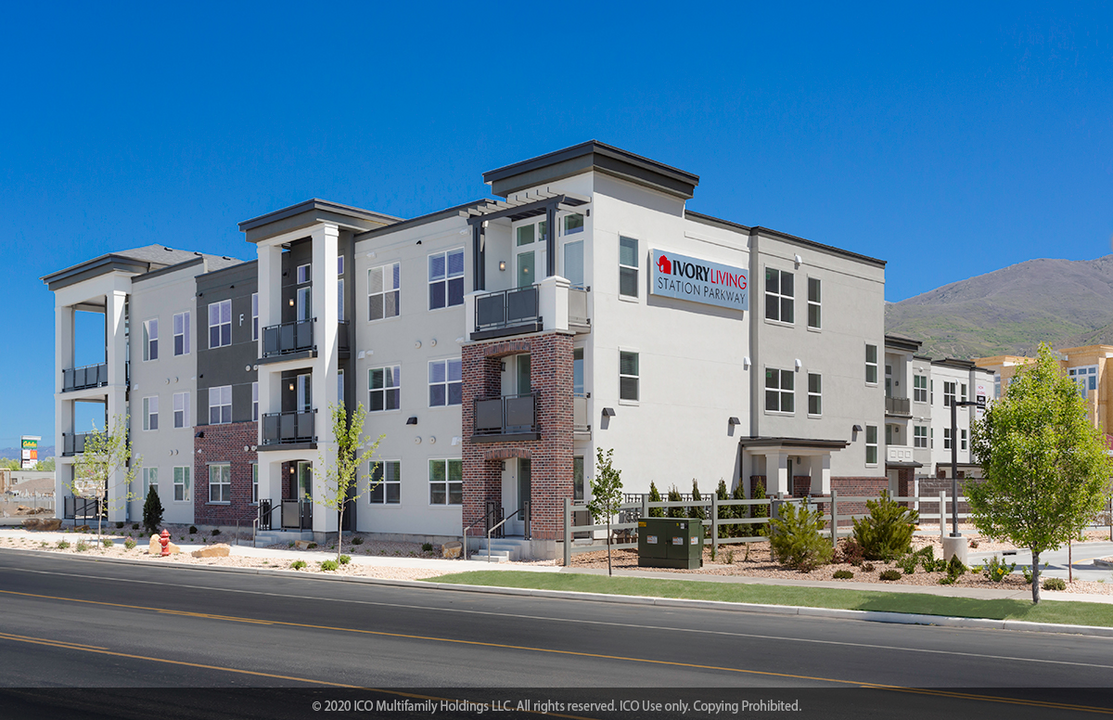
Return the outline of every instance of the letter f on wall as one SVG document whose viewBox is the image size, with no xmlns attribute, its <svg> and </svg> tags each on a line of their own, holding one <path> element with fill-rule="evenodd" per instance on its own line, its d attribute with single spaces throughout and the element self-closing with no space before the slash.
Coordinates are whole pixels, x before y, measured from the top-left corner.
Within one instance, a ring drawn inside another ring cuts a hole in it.
<svg viewBox="0 0 1113 720">
<path fill-rule="evenodd" d="M 659 273 L 667 275 L 671 275 L 671 264 L 666 255 L 661 255 L 657 262 Z"/>
</svg>

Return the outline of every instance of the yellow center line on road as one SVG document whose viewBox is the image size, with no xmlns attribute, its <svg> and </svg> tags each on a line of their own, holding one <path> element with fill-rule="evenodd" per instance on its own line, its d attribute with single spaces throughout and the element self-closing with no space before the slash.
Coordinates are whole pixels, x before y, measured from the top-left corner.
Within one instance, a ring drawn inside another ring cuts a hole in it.
<svg viewBox="0 0 1113 720">
<path fill-rule="evenodd" d="M 645 658 L 526 646 L 470 640 L 281 621 L 270 621 L 230 616 L 220 616 L 135 605 L 0 590 L 2 594 L 113 607 L 225 621 L 351 633 L 374 636 L 510 650 L 666 666 L 749 675 L 821 682 L 865 688 L 1055 709 L 1071 710 L 1113 715 L 1113 709 L 1090 706 L 940 690 L 910 687 L 768 671 Z M 88 651 L 180 664 L 190 666 L 307 682 L 315 682 L 336 687 L 358 687 L 321 681 L 177 661 L 141 657 L 101 650 Z"/>
<path fill-rule="evenodd" d="M 48 644 L 59 647 L 74 649 L 96 649 L 101 650 L 106 649 L 104 647 L 66 641 L 32 637 L 13 634 L 12 633 L 0 632 L 0 638 L 4 638 L 12 640 L 35 642 L 43 644 Z"/>
</svg>

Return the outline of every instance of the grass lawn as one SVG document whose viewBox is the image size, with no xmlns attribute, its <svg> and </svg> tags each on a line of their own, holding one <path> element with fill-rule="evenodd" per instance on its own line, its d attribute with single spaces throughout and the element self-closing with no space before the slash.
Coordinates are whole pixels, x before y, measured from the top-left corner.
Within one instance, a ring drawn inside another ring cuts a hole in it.
<svg viewBox="0 0 1113 720">
<path fill-rule="evenodd" d="M 621 595 L 678 598 L 732 602 L 922 614 L 958 617 L 1019 620 L 1036 622 L 1113 627 L 1113 605 L 1108 604 L 1070 601 L 1045 601 L 1036 606 L 1025 600 L 1004 599 L 988 600 L 949 597 L 921 594 L 789 586 L 744 584 L 621 577 L 567 573 L 543 573 L 483 570 L 429 578 L 426 582 L 571 591 Z"/>
</svg>

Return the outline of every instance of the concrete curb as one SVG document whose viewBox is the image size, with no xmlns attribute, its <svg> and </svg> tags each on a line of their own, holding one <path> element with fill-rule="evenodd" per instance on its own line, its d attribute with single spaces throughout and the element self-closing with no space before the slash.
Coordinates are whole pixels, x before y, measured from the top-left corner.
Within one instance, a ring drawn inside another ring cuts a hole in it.
<svg viewBox="0 0 1113 720">
<path fill-rule="evenodd" d="M 927 625 L 946 627 L 991 629 L 1060 634 L 1073 634 L 1100 637 L 1113 637 L 1113 627 L 1104 627 L 975 618 L 967 618 L 891 612 L 851 610 L 687 599 L 603 594 L 599 593 L 441 583 L 436 582 L 325 575 L 294 570 L 165 564 L 160 564 L 133 559 L 67 555 L 74 560 L 131 565 L 168 569 L 177 569 L 285 577 L 297 577 L 302 579 L 448 591 L 571 600 L 658 607 L 681 608 L 839 619 L 898 624 Z M 0 552 L 33 555 L 45 553 L 55 555 L 49 551 L 0 547 Z"/>
</svg>

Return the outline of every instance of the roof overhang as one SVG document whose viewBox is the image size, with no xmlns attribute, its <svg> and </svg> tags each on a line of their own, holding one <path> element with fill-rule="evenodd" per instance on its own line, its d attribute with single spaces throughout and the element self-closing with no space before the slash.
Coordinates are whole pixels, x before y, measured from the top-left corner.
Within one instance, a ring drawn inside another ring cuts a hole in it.
<svg viewBox="0 0 1113 720">
<path fill-rule="evenodd" d="M 467 222 L 472 225 L 502 218 L 516 221 L 546 214 L 551 209 L 573 211 L 591 201 L 587 198 L 567 193 L 556 193 L 548 191 L 528 192 L 511 200 L 488 200 L 478 205 L 460 210 L 460 216 L 467 218 Z"/>
<path fill-rule="evenodd" d="M 781 449 L 797 454 L 819 453 L 835 451 L 843 449 L 850 445 L 850 441 L 823 439 L 780 437 L 749 437 L 739 439 L 739 444 L 744 448 L 753 450 L 764 449 L 774 450 Z"/>
<path fill-rule="evenodd" d="M 149 271 L 151 263 L 116 254 L 109 254 L 42 277 L 42 280 L 52 292 L 94 277 L 114 272 L 119 272 L 131 275 L 138 275 Z"/>
<path fill-rule="evenodd" d="M 358 232 L 363 232 L 399 222 L 399 218 L 315 198 L 239 223 L 239 229 L 244 232 L 249 242 L 257 243 L 277 236 L 311 228 L 320 224 L 331 224 L 341 228 Z"/>
</svg>

